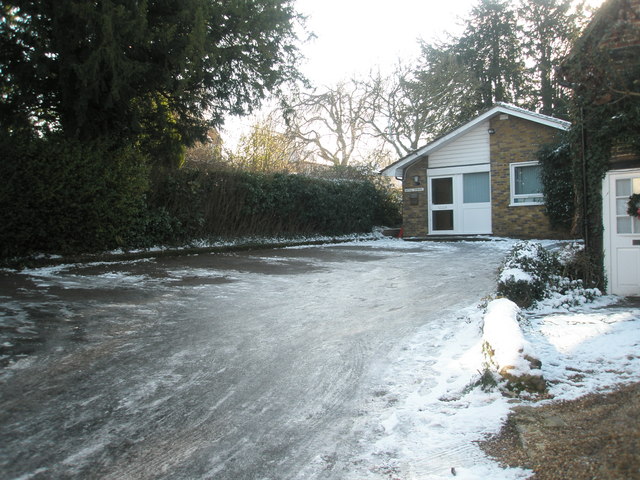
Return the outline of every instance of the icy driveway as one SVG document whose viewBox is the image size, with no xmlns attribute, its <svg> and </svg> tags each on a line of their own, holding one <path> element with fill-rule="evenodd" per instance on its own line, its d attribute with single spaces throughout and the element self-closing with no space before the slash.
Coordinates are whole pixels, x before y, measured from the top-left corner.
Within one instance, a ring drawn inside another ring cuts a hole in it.
<svg viewBox="0 0 640 480">
<path fill-rule="evenodd" d="M 3 359 L 11 363 L 0 376 L 0 478 L 180 478 L 251 479 L 344 478 L 349 471 L 384 479 L 390 474 L 357 461 L 369 409 L 375 402 L 394 402 L 379 386 L 389 363 L 401 355 L 409 340 L 431 323 L 440 332 L 442 321 L 464 323 L 454 313 L 493 291 L 495 272 L 510 242 L 448 243 L 414 243 L 388 240 L 348 244 L 90 265 L 71 265 L 16 273 L 0 272 L 0 343 L 7 354 L 29 353 Z"/>
</svg>

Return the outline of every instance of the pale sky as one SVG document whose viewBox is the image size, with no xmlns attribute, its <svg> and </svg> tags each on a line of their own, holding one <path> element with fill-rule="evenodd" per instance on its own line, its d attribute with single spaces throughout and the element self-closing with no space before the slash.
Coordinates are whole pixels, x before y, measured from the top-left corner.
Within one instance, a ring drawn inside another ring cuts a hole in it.
<svg viewBox="0 0 640 480">
<path fill-rule="evenodd" d="M 358 75 L 365 76 L 373 69 L 380 67 L 383 73 L 389 73 L 398 60 L 410 61 L 419 55 L 419 38 L 428 41 L 447 40 L 447 34 L 459 34 L 463 28 L 463 21 L 480 0 L 296 0 L 296 7 L 299 13 L 307 16 L 307 29 L 317 37 L 302 45 L 301 49 L 307 60 L 298 67 L 315 87 L 327 86 L 332 87 L 338 82 Z M 228 118 L 223 132 L 226 145 L 234 147 L 240 133 L 247 130 L 256 119 L 256 115 L 243 118 Z M 601 5 L 604 0 L 587 0 L 588 4 L 594 7 Z"/>
<path fill-rule="evenodd" d="M 458 17 L 464 17 L 475 3 L 474 0 L 296 0 L 296 10 L 307 17 L 307 30 L 317 36 L 299 47 L 307 59 L 298 67 L 314 87 L 333 86 L 338 82 L 357 75 L 367 75 L 372 69 L 380 67 L 383 72 L 389 72 L 400 58 L 408 60 L 419 55 L 418 38 L 428 40 L 438 38 L 446 39 L 445 32 L 454 33 Z M 223 131 L 224 142 L 229 146 L 235 146 L 241 132 L 246 132 L 260 115 L 258 111 L 256 116 L 228 118 Z"/>
<path fill-rule="evenodd" d="M 304 45 L 302 49 L 308 60 L 300 68 L 316 86 L 332 85 L 355 74 L 365 74 L 378 65 L 390 69 L 399 58 L 410 60 L 419 54 L 418 38 L 428 41 L 447 39 L 447 33 L 458 34 L 462 29 L 462 19 L 467 18 L 473 6 L 477 5 L 480 0 L 297 0 L 296 4 L 299 12 L 308 17 L 307 28 L 316 34 L 317 38 Z M 587 0 L 591 6 L 600 6 L 604 0 Z"/>
<path fill-rule="evenodd" d="M 419 53 L 418 38 L 427 40 L 446 39 L 446 32 L 456 33 L 460 28 L 458 18 L 466 16 L 475 1 L 469 0 L 297 0 L 298 11 L 308 17 L 307 28 L 316 34 L 317 38 L 304 45 L 303 50 L 308 59 L 301 69 L 312 82 L 322 85 L 331 84 L 357 73 L 365 74 L 377 65 L 389 68 L 395 64 L 398 58 L 411 59 Z"/>
</svg>

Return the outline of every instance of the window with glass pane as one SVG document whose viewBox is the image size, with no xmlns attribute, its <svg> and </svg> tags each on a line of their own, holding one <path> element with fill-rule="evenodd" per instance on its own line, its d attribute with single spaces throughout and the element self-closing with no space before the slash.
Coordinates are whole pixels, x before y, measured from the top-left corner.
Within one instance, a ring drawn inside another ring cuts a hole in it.
<svg viewBox="0 0 640 480">
<path fill-rule="evenodd" d="M 454 230 L 453 210 L 438 210 L 432 212 L 432 230 L 437 231 L 450 231 Z"/>
<path fill-rule="evenodd" d="M 436 178 L 432 179 L 432 203 L 435 205 L 445 205 L 453 203 L 453 179 L 450 177 L 446 177 L 444 178 Z"/>
<path fill-rule="evenodd" d="M 463 174 L 463 203 L 485 203 L 490 202 L 490 187 L 489 172 L 481 172 L 477 173 Z"/>
<path fill-rule="evenodd" d="M 620 197 L 631 196 L 632 192 L 631 187 L 631 179 L 620 179 L 616 180 L 616 197 Z"/>
<path fill-rule="evenodd" d="M 525 164 L 511 164 L 512 200 L 512 204 L 530 204 L 543 203 L 543 192 L 541 178 L 541 166 L 536 163 L 534 164 L 529 163 Z"/>
<path fill-rule="evenodd" d="M 635 234 L 640 233 L 640 222 L 637 217 L 633 217 L 629 216 L 627 211 L 630 196 L 634 193 L 640 193 L 640 178 L 616 179 L 615 189 L 616 221 L 616 229 L 618 234 Z"/>
</svg>

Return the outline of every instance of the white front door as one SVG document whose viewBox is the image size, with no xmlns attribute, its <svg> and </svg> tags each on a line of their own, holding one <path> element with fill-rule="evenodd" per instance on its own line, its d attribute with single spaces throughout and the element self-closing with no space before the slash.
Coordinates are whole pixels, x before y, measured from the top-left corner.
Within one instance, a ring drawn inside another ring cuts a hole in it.
<svg viewBox="0 0 640 480">
<path fill-rule="evenodd" d="M 626 171 L 612 171 L 607 174 L 603 183 L 603 209 L 605 268 L 608 280 L 608 293 L 619 295 L 640 295 L 640 220 L 636 217 L 629 216 L 627 212 L 628 208 L 629 198 L 632 194 L 640 194 L 640 170 L 630 170 Z"/>
<path fill-rule="evenodd" d="M 482 171 L 429 177 L 429 206 L 430 234 L 490 234 L 492 230 L 491 224 L 490 175 L 489 171 Z"/>
</svg>

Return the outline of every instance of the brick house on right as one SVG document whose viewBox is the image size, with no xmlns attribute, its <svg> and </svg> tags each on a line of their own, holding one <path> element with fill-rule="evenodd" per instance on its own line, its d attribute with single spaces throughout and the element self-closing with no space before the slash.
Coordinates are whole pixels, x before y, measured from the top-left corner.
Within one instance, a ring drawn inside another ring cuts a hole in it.
<svg viewBox="0 0 640 480">
<path fill-rule="evenodd" d="M 381 173 L 401 179 L 403 186 L 403 230 L 405 238 L 427 238 L 435 236 L 468 235 L 490 235 L 520 238 L 568 238 L 569 232 L 552 228 L 545 212 L 537 153 L 542 146 L 557 142 L 558 134 L 569 129 L 569 122 L 523 109 L 509 104 L 499 103 L 460 127 L 410 154 L 384 169 Z"/>
<path fill-rule="evenodd" d="M 584 225 L 584 238 L 589 252 L 596 265 L 601 264 L 609 293 L 624 295 L 640 295 L 640 217 L 629 213 L 635 195 L 640 195 L 640 0 L 608 0 L 599 9 L 573 49 L 569 58 L 559 70 L 566 84 L 573 88 L 574 123 L 581 128 L 576 150 L 579 154 L 574 161 L 584 173 L 577 191 L 582 196 L 579 206 Z"/>
</svg>

